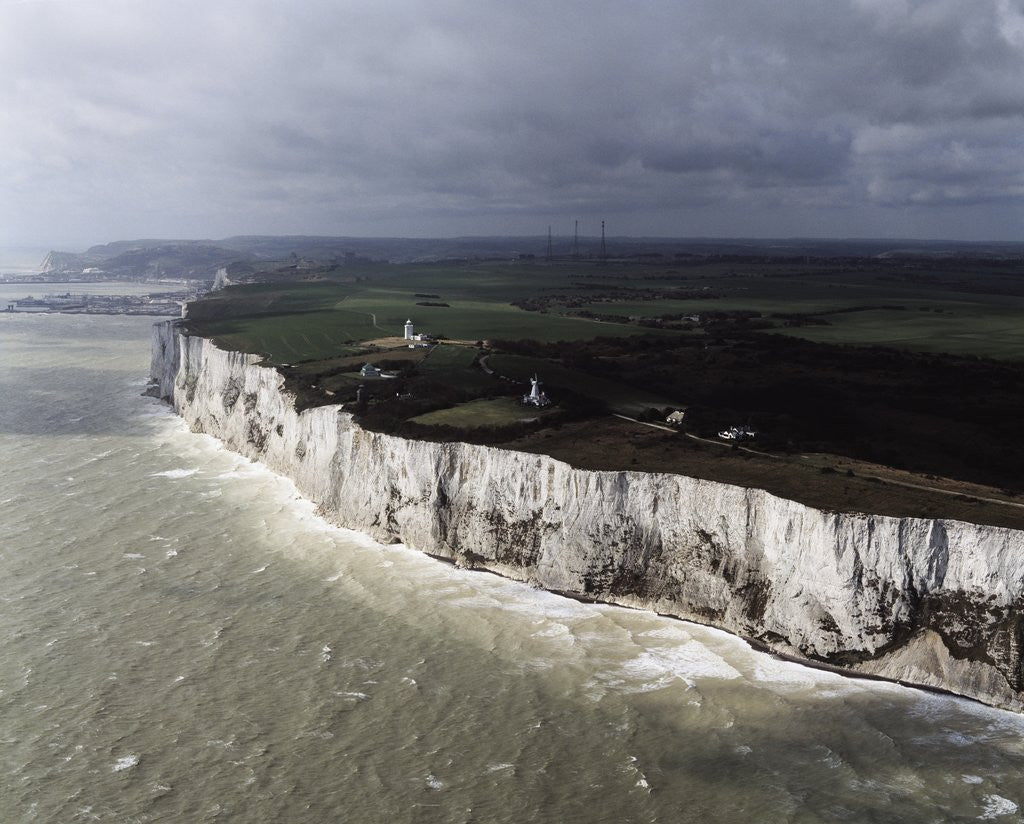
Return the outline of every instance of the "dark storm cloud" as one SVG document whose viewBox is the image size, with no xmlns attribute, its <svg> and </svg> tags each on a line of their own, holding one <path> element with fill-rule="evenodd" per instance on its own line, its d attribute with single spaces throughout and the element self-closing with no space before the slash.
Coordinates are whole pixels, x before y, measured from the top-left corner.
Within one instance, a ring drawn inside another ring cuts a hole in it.
<svg viewBox="0 0 1024 824">
<path fill-rule="evenodd" d="M 549 221 L 606 216 L 623 232 L 661 234 L 897 234 L 1012 237 L 1024 213 L 1024 174 L 1021 169 L 1024 98 L 1024 8 L 1010 0 L 813 0 L 513 3 L 470 0 L 278 3 L 265 0 L 0 2 L 1 203 L 9 237 L 106 239 L 126 235 L 220 235 L 236 232 L 316 232 L 381 234 L 540 233 Z"/>
</svg>

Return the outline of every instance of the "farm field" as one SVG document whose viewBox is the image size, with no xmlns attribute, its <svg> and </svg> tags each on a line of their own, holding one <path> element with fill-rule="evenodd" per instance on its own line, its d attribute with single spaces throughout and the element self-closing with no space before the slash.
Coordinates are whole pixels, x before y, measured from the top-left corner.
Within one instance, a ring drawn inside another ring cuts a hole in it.
<svg viewBox="0 0 1024 824">
<path fill-rule="evenodd" d="M 642 326 L 619 319 L 750 312 L 764 329 L 826 343 L 893 346 L 918 351 L 951 352 L 984 357 L 1024 360 L 1024 263 L 995 267 L 965 262 L 962 268 L 925 261 L 912 265 L 902 260 L 872 260 L 841 263 L 827 260 L 809 263 L 689 261 L 684 265 L 592 261 L 349 266 L 318 274 L 318 280 L 296 282 L 280 277 L 264 283 L 241 285 L 206 297 L 195 314 L 195 327 L 235 348 L 262 353 L 275 363 L 329 356 L 336 346 L 399 332 L 406 319 L 413 318 L 418 330 L 466 341 L 527 338 L 549 342 L 635 335 L 640 329 L 657 334 L 679 334 L 680 329 Z"/>
<path fill-rule="evenodd" d="M 612 411 L 633 416 L 653 407 L 658 409 L 677 405 L 681 402 L 662 395 L 651 393 L 616 380 L 604 378 L 568 368 L 557 362 L 547 359 L 505 354 L 499 354 L 488 357 L 488 364 L 497 374 L 509 377 L 528 387 L 530 377 L 535 374 L 541 378 L 546 392 L 557 400 L 560 387 L 584 396 L 602 399 Z"/>
<path fill-rule="evenodd" d="M 420 306 L 405 296 L 387 294 L 379 291 L 372 294 L 355 295 L 335 305 L 338 310 L 377 316 L 378 328 L 400 330 L 407 319 L 413 319 L 418 330 L 452 339 L 470 341 L 527 337 L 545 341 L 588 339 L 603 335 L 617 336 L 634 334 L 636 330 L 627 325 L 602 323 L 582 318 L 528 312 L 510 305 L 491 301 L 450 299 L 449 307 Z"/>
<path fill-rule="evenodd" d="M 340 346 L 387 335 L 401 335 L 405 321 L 412 318 L 418 331 L 452 339 L 471 341 L 523 337 L 546 341 L 585 340 L 601 336 L 628 336 L 636 333 L 634 326 L 528 311 L 509 303 L 544 288 L 551 275 L 524 270 L 518 280 L 507 273 L 465 271 L 464 278 L 480 277 L 480 282 L 455 286 L 457 279 L 448 269 L 435 272 L 414 269 L 408 272 L 375 272 L 373 285 L 340 282 L 292 283 L 263 283 L 234 287 L 212 295 L 192 307 L 190 327 L 232 348 L 261 354 L 274 363 L 331 357 Z M 447 303 L 447 306 L 427 306 L 422 303 Z"/>
<path fill-rule="evenodd" d="M 927 304 L 918 306 L 916 311 L 878 310 L 831 316 L 829 326 L 811 326 L 787 330 L 783 333 L 822 343 L 889 346 L 924 352 L 946 353 L 984 357 L 1024 362 L 1024 305 L 981 305 L 950 301 L 944 304 Z"/>
<path fill-rule="evenodd" d="M 960 479 L 1010 495 L 1024 494 L 1019 472 L 1024 448 L 1000 434 L 1013 429 L 1024 405 L 1024 261 L 926 258 L 704 259 L 692 255 L 679 261 L 539 261 L 347 265 L 265 272 L 266 281 L 233 286 L 190 305 L 187 328 L 232 349 L 258 353 L 284 373 L 302 406 L 343 403 L 369 428 L 414 437 L 541 444 L 562 425 L 580 427 L 614 413 L 657 423 L 669 408 L 686 410 L 685 433 L 658 436 L 711 438 L 727 426 L 748 425 L 759 432 L 756 448 L 776 456 L 725 461 L 720 447 L 685 466 L 710 476 L 709 463 L 720 459 L 738 479 L 756 477 L 772 488 L 791 491 L 797 487 L 770 481 L 778 473 L 792 476 L 778 458 L 811 453 L 829 456 L 887 466 L 915 477 Z M 524 416 L 518 401 L 536 372 L 556 404 L 549 414 Z M 811 481 L 804 466 L 805 487 L 821 485 L 838 509 L 849 505 L 843 496 L 864 494 L 865 486 L 822 476 Z M 428 349 L 409 349 L 400 338 L 407 318 L 422 332 L 448 340 Z M 592 465 L 623 466 L 610 437 L 585 451 Z M 664 472 L 664 463 L 651 450 L 638 452 L 630 468 Z M 384 367 L 395 379 L 363 379 L 357 369 L 365 362 Z M 910 498 L 893 488 L 896 504 Z M 765 460 L 764 471 L 746 471 Z"/>
<path fill-rule="evenodd" d="M 411 419 L 415 423 L 430 425 L 440 425 L 464 428 L 481 428 L 502 426 L 527 421 L 542 419 L 547 412 L 523 405 L 519 399 L 508 397 L 497 398 L 477 400 L 417 416 Z"/>
<path fill-rule="evenodd" d="M 269 362 L 276 364 L 328 359 L 357 352 L 360 348 L 357 343 L 378 333 L 367 316 L 334 311 L 321 311 L 296 314 L 247 316 L 220 320 L 203 326 L 215 341 L 226 348 L 260 354 Z"/>
</svg>

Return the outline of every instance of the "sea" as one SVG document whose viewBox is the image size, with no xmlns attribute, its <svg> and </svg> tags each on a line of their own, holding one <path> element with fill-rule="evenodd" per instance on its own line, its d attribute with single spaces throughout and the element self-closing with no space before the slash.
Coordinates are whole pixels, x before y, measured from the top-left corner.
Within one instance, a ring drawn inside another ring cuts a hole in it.
<svg viewBox="0 0 1024 824">
<path fill-rule="evenodd" d="M 721 631 L 640 611 L 581 603 L 484 573 L 459 570 L 399 545 L 386 546 L 323 522 L 289 481 L 224 449 L 215 438 L 192 433 L 164 404 L 145 396 L 151 320 L 139 317 L 0 314 L 0 822 L 355 822 L 510 822 L 666 822 L 1024 822 L 1024 717 L 954 697 L 831 674 L 774 659 Z M 20 297 L 19 287 L 1 286 L 0 298 Z"/>
</svg>

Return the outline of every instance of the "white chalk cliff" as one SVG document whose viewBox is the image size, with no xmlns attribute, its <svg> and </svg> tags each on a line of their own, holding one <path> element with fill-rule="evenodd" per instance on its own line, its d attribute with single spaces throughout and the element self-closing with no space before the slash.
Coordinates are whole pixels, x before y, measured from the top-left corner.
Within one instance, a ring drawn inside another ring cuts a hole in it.
<svg viewBox="0 0 1024 824">
<path fill-rule="evenodd" d="M 174 321 L 155 325 L 152 370 L 154 387 L 195 430 L 217 436 L 226 446 L 291 478 L 329 521 L 373 536 L 562 592 L 657 611 L 718 626 L 791 656 L 914 684 L 937 687 L 1013 710 L 1024 711 L 1024 633 L 1020 611 L 1024 598 L 1024 532 L 963 522 L 821 511 L 762 491 L 677 475 L 619 471 L 583 471 L 550 457 L 467 444 L 414 441 L 364 430 L 337 405 L 296 412 L 279 374 L 250 355 L 220 350 L 204 338 L 183 335 Z"/>
</svg>

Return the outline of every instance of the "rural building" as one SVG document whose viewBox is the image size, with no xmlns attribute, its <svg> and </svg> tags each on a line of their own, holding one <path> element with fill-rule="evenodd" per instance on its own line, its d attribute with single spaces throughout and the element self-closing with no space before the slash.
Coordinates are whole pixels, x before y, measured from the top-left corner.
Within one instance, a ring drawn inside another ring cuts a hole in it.
<svg viewBox="0 0 1024 824">
<path fill-rule="evenodd" d="M 529 394 L 523 396 L 522 401 L 523 405 L 532 405 L 538 408 L 542 408 L 551 404 L 551 401 L 543 391 L 541 382 L 536 374 L 531 380 L 531 390 Z"/>
<path fill-rule="evenodd" d="M 372 377 L 376 378 L 381 376 L 381 371 L 371 364 L 368 363 L 363 365 L 360 371 L 360 375 L 363 377 Z"/>
<path fill-rule="evenodd" d="M 730 427 L 719 432 L 718 435 L 722 439 L 739 441 L 752 439 L 756 437 L 757 433 L 747 427 Z"/>
<path fill-rule="evenodd" d="M 424 333 L 417 334 L 414 330 L 414 325 L 411 319 L 406 321 L 404 328 L 404 339 L 407 341 L 432 341 L 436 338 L 432 335 Z"/>
<path fill-rule="evenodd" d="M 684 411 L 677 410 L 670 413 L 666 418 L 666 423 L 674 425 L 681 425 L 684 421 L 685 415 Z"/>
</svg>

